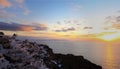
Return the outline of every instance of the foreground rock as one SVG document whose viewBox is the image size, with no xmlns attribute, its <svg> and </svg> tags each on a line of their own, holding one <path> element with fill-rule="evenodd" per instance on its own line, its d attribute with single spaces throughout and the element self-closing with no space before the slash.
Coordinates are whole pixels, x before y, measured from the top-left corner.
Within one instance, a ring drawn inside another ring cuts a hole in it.
<svg viewBox="0 0 120 69">
<path fill-rule="evenodd" d="M 75 56 L 71 54 L 64 55 L 62 54 L 55 54 L 57 61 L 61 61 L 59 62 L 63 65 L 60 65 L 61 69 L 102 69 L 102 67 L 92 63 L 86 59 L 85 60 L 83 56 Z"/>
<path fill-rule="evenodd" d="M 4 36 L 0 38 L 0 69 L 103 69 L 100 66 L 96 65 L 85 59 L 81 56 L 74 56 L 70 54 L 66 55 L 60 54 L 54 54 L 51 48 L 50 49 L 47 45 L 39 44 L 38 44 L 34 42 L 30 42 L 27 40 L 21 41 L 11 37 Z"/>
</svg>

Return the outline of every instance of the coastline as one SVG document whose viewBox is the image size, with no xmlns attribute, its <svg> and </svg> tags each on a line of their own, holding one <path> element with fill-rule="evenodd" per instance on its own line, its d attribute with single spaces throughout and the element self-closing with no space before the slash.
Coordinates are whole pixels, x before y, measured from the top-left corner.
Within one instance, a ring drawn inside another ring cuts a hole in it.
<svg viewBox="0 0 120 69">
<path fill-rule="evenodd" d="M 75 56 L 71 54 L 62 54 L 54 53 L 52 49 L 47 45 L 41 44 L 35 42 L 31 42 L 28 40 L 21 41 L 17 39 L 15 39 L 15 36 L 10 37 L 6 36 L 2 36 L 4 37 L 0 37 L 0 61 L 1 65 L 0 69 L 4 68 L 5 69 L 102 69 L 102 67 L 93 63 L 86 59 L 82 56 Z"/>
</svg>

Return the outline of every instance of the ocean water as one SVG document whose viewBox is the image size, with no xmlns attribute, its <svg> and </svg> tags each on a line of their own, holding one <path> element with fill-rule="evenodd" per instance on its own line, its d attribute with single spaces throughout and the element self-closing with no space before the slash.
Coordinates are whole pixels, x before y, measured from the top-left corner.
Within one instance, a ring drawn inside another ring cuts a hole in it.
<svg viewBox="0 0 120 69">
<path fill-rule="evenodd" d="M 98 65 L 100 65 L 104 68 L 102 69 L 120 69 L 120 43 L 110 44 L 112 43 L 102 43 L 98 42 L 86 41 L 68 41 L 62 40 L 64 41 L 60 40 L 45 40 L 33 39 L 30 41 L 35 41 L 39 43 L 46 44 L 51 48 L 52 48 L 55 53 L 59 53 L 68 54 L 80 55 L 85 56 L 83 57 Z"/>
</svg>

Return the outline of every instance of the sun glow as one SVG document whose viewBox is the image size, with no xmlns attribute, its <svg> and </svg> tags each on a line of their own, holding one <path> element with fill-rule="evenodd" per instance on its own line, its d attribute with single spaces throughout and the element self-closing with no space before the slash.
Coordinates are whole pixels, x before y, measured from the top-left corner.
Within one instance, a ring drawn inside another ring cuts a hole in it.
<svg viewBox="0 0 120 69">
<path fill-rule="evenodd" d="M 113 41 L 119 38 L 120 38 L 120 33 L 116 33 L 112 34 L 108 34 L 97 37 L 101 39 L 102 39 L 106 41 Z"/>
</svg>

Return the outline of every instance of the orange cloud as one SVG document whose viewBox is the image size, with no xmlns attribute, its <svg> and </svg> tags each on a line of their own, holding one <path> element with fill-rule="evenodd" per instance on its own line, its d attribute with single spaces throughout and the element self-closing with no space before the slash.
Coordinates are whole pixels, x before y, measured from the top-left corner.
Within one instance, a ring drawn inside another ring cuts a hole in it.
<svg viewBox="0 0 120 69">
<path fill-rule="evenodd" d="M 116 29 L 120 29 L 120 24 L 119 23 L 117 24 L 113 24 L 112 27 Z"/>
<path fill-rule="evenodd" d="M 17 8 L 21 10 L 22 10 L 23 15 L 27 15 L 31 12 L 26 6 L 24 2 L 26 0 L 0 0 L 0 8 L 2 8 L 2 10 L 6 10 L 6 8 L 12 9 Z M 14 12 L 14 14 L 15 14 L 15 13 Z"/>
<path fill-rule="evenodd" d="M 12 5 L 10 1 L 6 0 L 0 0 L 0 6 L 5 7 L 11 7 Z"/>
<path fill-rule="evenodd" d="M 46 24 L 40 24 L 41 29 L 42 28 L 46 28 L 47 27 Z"/>
<path fill-rule="evenodd" d="M 22 25 L 21 30 L 30 32 L 31 31 L 34 29 L 31 27 L 23 26 Z"/>
</svg>

